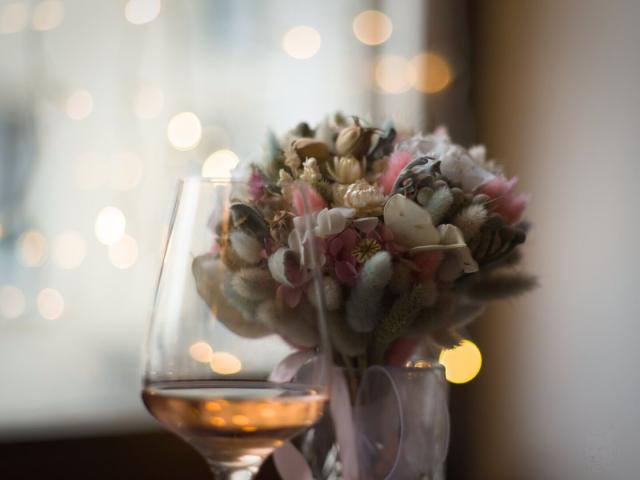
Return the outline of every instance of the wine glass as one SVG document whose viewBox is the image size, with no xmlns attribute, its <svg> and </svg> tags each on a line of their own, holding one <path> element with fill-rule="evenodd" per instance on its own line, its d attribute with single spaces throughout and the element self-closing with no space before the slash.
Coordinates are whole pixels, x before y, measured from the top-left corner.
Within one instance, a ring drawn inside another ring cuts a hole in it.
<svg viewBox="0 0 640 480">
<path fill-rule="evenodd" d="M 329 393 L 330 352 L 323 310 L 323 296 L 316 262 L 311 215 L 299 214 L 297 220 L 297 251 L 292 250 L 277 233 L 286 232 L 291 223 L 276 224 L 276 214 L 268 208 L 261 211 L 247 199 L 249 195 L 247 184 L 226 180 L 193 178 L 180 181 L 156 293 L 155 303 L 146 346 L 146 361 L 142 396 L 145 406 L 162 425 L 189 443 L 207 460 L 216 479 L 252 478 L 265 458 L 286 441 L 318 421 L 322 415 Z M 300 299 L 295 307 L 284 304 L 281 293 L 280 274 L 296 277 L 295 288 L 300 289 Z M 299 188 L 302 205 L 308 205 L 303 188 Z"/>
</svg>

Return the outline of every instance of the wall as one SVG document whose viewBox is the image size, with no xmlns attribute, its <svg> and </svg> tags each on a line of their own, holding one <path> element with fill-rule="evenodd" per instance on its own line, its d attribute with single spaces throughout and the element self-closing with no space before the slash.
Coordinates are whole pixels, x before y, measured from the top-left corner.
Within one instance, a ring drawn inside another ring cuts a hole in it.
<svg viewBox="0 0 640 480">
<path fill-rule="evenodd" d="M 476 89 L 478 140 L 487 143 L 490 153 L 522 177 L 521 190 L 532 192 L 533 202 L 529 213 L 535 227 L 527 245 L 528 268 L 539 274 L 541 288 L 525 298 L 496 308 L 474 329 L 486 358 L 483 372 L 471 390 L 470 460 L 466 477 L 476 479 L 633 479 L 640 470 L 640 458 L 637 453 L 640 425 L 638 407 L 640 378 L 637 328 L 640 306 L 636 276 L 640 263 L 636 242 L 640 229 L 637 210 L 640 175 L 640 90 L 640 29 L 640 1 L 576 0 L 524 2 L 494 0 L 475 4 Z"/>
</svg>

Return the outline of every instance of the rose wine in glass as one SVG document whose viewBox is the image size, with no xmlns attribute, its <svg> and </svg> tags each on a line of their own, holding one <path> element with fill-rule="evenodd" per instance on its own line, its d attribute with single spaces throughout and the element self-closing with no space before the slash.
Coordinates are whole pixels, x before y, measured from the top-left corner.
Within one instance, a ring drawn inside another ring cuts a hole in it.
<svg viewBox="0 0 640 480">
<path fill-rule="evenodd" d="M 287 268 L 296 268 L 307 290 L 316 292 L 293 308 L 282 304 L 276 293 L 277 287 L 268 258 L 275 255 L 268 226 L 268 213 L 258 211 L 246 198 L 243 184 L 227 180 L 187 179 L 180 183 L 156 295 L 155 305 L 147 341 L 145 373 L 142 397 L 147 410 L 165 427 L 193 446 L 208 462 L 216 479 L 252 478 L 265 458 L 284 443 L 314 424 L 322 417 L 328 397 L 330 357 L 312 237 L 311 217 L 304 214 L 308 232 L 301 246 L 307 250 L 303 256 L 286 250 Z"/>
</svg>

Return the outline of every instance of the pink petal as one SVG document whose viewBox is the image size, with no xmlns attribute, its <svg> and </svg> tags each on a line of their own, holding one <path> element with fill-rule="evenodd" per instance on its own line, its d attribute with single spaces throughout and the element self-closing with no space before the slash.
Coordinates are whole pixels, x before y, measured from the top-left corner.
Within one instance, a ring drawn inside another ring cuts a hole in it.
<svg viewBox="0 0 640 480">
<path fill-rule="evenodd" d="M 343 261 L 339 261 L 335 263 L 335 269 L 336 275 L 341 282 L 350 286 L 355 286 L 356 281 L 358 273 L 354 265 L 349 262 Z"/>
<path fill-rule="evenodd" d="M 308 203 L 310 211 L 309 213 L 319 211 L 328 206 L 320 194 L 315 189 L 304 184 L 299 188 L 305 188 L 305 192 L 307 196 Z M 296 213 L 301 216 L 305 214 L 305 209 L 304 200 L 300 189 L 295 189 L 293 193 L 293 202 Z"/>
<path fill-rule="evenodd" d="M 340 235 L 340 237 L 344 243 L 344 248 L 350 252 L 355 246 L 359 239 L 357 232 L 353 229 L 345 229 Z"/>
<path fill-rule="evenodd" d="M 439 251 L 433 252 L 424 252 L 417 255 L 413 258 L 414 263 L 417 265 L 420 271 L 419 278 L 424 281 L 433 279 L 433 275 L 434 275 L 443 258 L 443 252 Z"/>
<path fill-rule="evenodd" d="M 411 161 L 412 155 L 410 151 L 406 150 L 397 151 L 392 154 L 390 158 L 389 163 L 386 169 L 382 174 L 380 178 L 380 182 L 384 188 L 384 193 L 388 195 L 391 191 L 395 182 L 403 168 Z"/>
<path fill-rule="evenodd" d="M 339 237 L 335 237 L 330 241 L 328 250 L 332 257 L 337 257 L 344 245 L 344 243 L 342 239 L 338 236 Z"/>
</svg>

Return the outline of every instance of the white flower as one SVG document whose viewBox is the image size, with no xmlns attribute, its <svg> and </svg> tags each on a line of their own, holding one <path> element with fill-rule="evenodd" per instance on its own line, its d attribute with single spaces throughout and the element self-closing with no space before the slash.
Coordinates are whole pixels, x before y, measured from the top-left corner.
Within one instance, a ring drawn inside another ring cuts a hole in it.
<svg viewBox="0 0 640 480">
<path fill-rule="evenodd" d="M 343 231 L 346 227 L 348 219 L 352 218 L 355 214 L 355 210 L 350 208 L 333 208 L 331 209 L 325 208 L 317 213 L 315 221 L 315 227 L 314 231 L 317 236 L 324 238 L 331 235 L 335 235 Z"/>
<path fill-rule="evenodd" d="M 312 241 L 315 236 L 314 233 L 310 233 L 307 228 L 307 222 L 305 216 L 298 216 L 293 218 L 293 222 L 294 228 L 289 234 L 287 242 L 290 249 L 299 256 L 301 265 L 310 267 L 313 253 L 311 249 L 312 245 Z M 317 258 L 319 266 L 325 265 L 325 257 L 321 252 L 317 252 Z M 315 220 L 310 217 L 311 228 L 314 229 Z"/>
<path fill-rule="evenodd" d="M 477 187 L 495 178 L 494 174 L 484 168 L 473 159 L 466 150 L 459 146 L 452 145 L 440 159 L 441 161 L 441 172 L 451 182 L 461 185 L 464 190 L 470 192 L 474 191 Z"/>
<path fill-rule="evenodd" d="M 395 194 L 388 200 L 384 210 L 384 220 L 387 227 L 392 231 L 394 238 L 399 244 L 409 248 L 411 254 L 429 251 L 450 251 L 457 259 L 461 270 L 467 273 L 478 271 L 478 265 L 474 260 L 459 228 L 450 224 L 445 224 L 435 227 L 432 222 L 429 212 L 400 194 Z"/>
<path fill-rule="evenodd" d="M 438 158 L 444 155 L 451 145 L 451 142 L 447 132 L 443 129 L 439 129 L 432 134 L 425 135 L 419 134 L 413 136 L 398 143 L 395 150 L 407 150 L 411 152 L 414 159 L 422 156 L 432 156 Z"/>
</svg>

